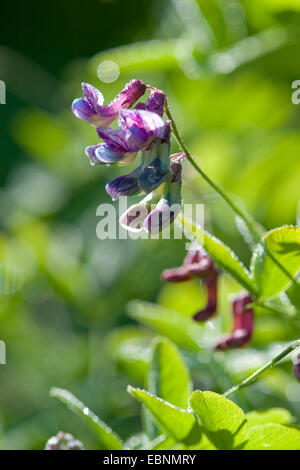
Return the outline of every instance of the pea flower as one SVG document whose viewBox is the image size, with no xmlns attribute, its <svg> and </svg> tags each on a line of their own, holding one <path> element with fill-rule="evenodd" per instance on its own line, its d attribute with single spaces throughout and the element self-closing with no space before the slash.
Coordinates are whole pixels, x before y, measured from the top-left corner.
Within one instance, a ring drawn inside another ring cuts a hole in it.
<svg viewBox="0 0 300 470">
<path fill-rule="evenodd" d="M 196 277 L 202 279 L 207 290 L 207 304 L 204 309 L 196 313 L 193 317 L 195 321 L 205 321 L 212 317 L 216 313 L 217 305 L 217 287 L 218 271 L 214 266 L 212 260 L 206 252 L 198 247 L 194 248 L 193 248 L 187 253 L 182 266 L 175 268 L 164 270 L 162 274 L 162 279 L 168 282 L 183 282 Z"/>
<path fill-rule="evenodd" d="M 300 381 L 300 355 L 298 355 L 293 365 L 293 368 L 292 369 L 294 374 L 299 381 Z"/>
<path fill-rule="evenodd" d="M 252 308 L 246 307 L 253 302 L 252 298 L 250 296 L 247 292 L 243 291 L 243 292 L 239 294 L 237 298 L 234 299 L 232 304 L 233 312 L 234 325 L 232 333 L 226 335 L 216 344 L 215 349 L 220 350 L 228 349 L 233 348 L 240 347 L 246 344 L 250 339 L 252 335 L 254 324 L 254 313 Z"/>
<path fill-rule="evenodd" d="M 135 79 L 130 81 L 120 93 L 109 105 L 103 105 L 104 99 L 102 93 L 91 85 L 86 83 L 82 83 L 82 88 L 84 97 L 75 99 L 72 104 L 72 110 L 76 117 L 82 120 L 88 121 L 88 122 L 96 127 L 110 125 L 116 118 L 120 110 L 129 108 L 146 92 L 146 85 L 140 80 Z"/>
<path fill-rule="evenodd" d="M 86 147 L 86 155 L 89 157 L 92 164 L 104 164 L 127 163 L 133 161 L 140 150 L 150 148 L 152 143 L 157 139 L 157 141 L 165 142 L 169 139 L 170 127 L 168 123 L 162 120 L 162 118 L 156 114 L 145 110 L 121 110 L 119 113 L 119 129 L 113 129 L 106 127 L 98 127 L 97 132 L 99 137 L 106 142 Z"/>
<path fill-rule="evenodd" d="M 46 443 L 44 451 L 45 450 L 83 450 L 83 446 L 81 442 L 80 441 L 75 439 L 71 434 L 60 431 L 57 435 L 50 438 Z"/>
<path fill-rule="evenodd" d="M 136 107 L 136 108 L 143 109 L 153 112 L 157 114 L 162 117 L 162 116 L 164 112 L 164 107 L 166 100 L 166 96 L 162 91 L 157 89 L 153 89 L 148 98 L 146 103 L 139 103 Z"/>
<path fill-rule="evenodd" d="M 143 225 L 146 231 L 150 233 L 156 234 L 160 232 L 174 221 L 174 220 L 182 210 L 181 185 L 181 179 L 182 167 L 179 160 L 173 160 L 170 164 L 171 173 L 169 178 L 165 184 L 162 197 L 161 198 L 155 207 L 146 218 Z"/>
<path fill-rule="evenodd" d="M 117 199 L 121 196 L 130 195 L 140 190 L 148 194 L 154 190 L 159 186 L 168 178 L 170 170 L 170 126 L 168 122 L 163 121 L 159 114 L 163 114 L 163 108 L 165 99 L 165 95 L 159 90 L 154 90 L 150 95 L 145 106 L 145 109 L 125 110 L 120 111 L 119 126 L 118 130 L 101 127 L 97 129 L 99 135 L 106 143 L 86 148 L 86 153 L 90 158 L 92 163 L 127 163 L 136 157 L 137 151 L 142 150 L 142 156 L 141 163 L 134 171 L 127 175 L 117 177 L 106 185 L 106 190 L 113 200 Z"/>
<path fill-rule="evenodd" d="M 149 194 L 138 203 L 134 204 L 128 208 L 128 210 L 122 214 L 119 221 L 120 225 L 128 230 L 135 231 L 139 231 L 143 229 L 143 225 L 144 221 L 147 217 L 152 206 L 158 202 L 160 198 L 160 191 L 154 191 Z"/>
<path fill-rule="evenodd" d="M 141 230 L 142 226 L 149 232 L 158 233 L 173 221 L 182 208 L 181 189 L 181 164 L 170 159 L 170 145 L 171 127 L 169 122 L 162 119 L 166 98 L 162 91 L 145 84 L 139 80 L 132 80 L 109 106 L 103 106 L 103 97 L 99 91 L 87 84 L 83 84 L 84 98 L 78 99 L 73 102 L 72 108 L 75 115 L 81 119 L 87 120 L 97 128 L 97 133 L 103 142 L 86 147 L 85 152 L 89 158 L 92 165 L 105 165 L 126 164 L 132 162 L 141 151 L 141 162 L 135 169 L 128 174 L 119 176 L 105 185 L 107 193 L 115 200 L 121 197 L 141 192 L 151 196 L 142 201 L 140 207 L 143 213 L 133 214 L 136 208 L 131 208 L 120 218 L 120 223 L 128 228 Z M 135 109 L 128 109 L 145 93 L 146 89 L 152 89 L 145 103 L 141 102 L 136 105 Z M 149 203 L 154 203 L 152 197 L 157 190 L 162 193 L 160 199 L 154 198 L 156 206 L 149 214 Z M 118 116 L 118 129 L 107 127 Z"/>
</svg>

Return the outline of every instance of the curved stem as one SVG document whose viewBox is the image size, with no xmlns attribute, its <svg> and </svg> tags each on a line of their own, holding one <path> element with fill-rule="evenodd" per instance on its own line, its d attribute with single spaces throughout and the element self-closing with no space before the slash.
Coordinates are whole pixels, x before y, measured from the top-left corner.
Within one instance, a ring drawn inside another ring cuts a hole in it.
<svg viewBox="0 0 300 470">
<path fill-rule="evenodd" d="M 223 199 L 232 209 L 236 214 L 239 217 L 244 221 L 256 241 L 259 242 L 264 234 L 260 227 L 248 214 L 243 212 L 233 201 L 220 186 L 210 179 L 208 175 L 199 167 L 191 155 L 181 136 L 179 132 L 176 124 L 174 120 L 167 100 L 166 99 L 165 110 L 166 114 L 171 122 L 173 132 L 176 139 L 179 145 L 185 154 L 187 159 L 191 164 L 194 168 L 203 178 Z M 294 277 L 290 274 L 282 264 L 268 251 L 268 255 L 272 260 L 281 270 L 293 283 L 298 284 Z"/>
<path fill-rule="evenodd" d="M 165 110 L 166 114 L 170 120 L 172 125 L 172 129 L 175 137 L 179 145 L 184 152 L 188 161 L 189 161 L 194 168 L 203 178 L 227 203 L 240 218 L 244 221 L 250 230 L 252 234 L 257 240 L 261 239 L 262 234 L 257 226 L 257 224 L 234 203 L 230 197 L 226 194 L 224 190 L 213 181 L 209 177 L 197 164 L 191 155 L 182 138 L 179 132 L 176 124 L 171 113 L 168 103 L 166 100 Z"/>
<path fill-rule="evenodd" d="M 239 384 L 233 387 L 228 390 L 223 394 L 225 397 L 229 397 L 241 389 L 251 384 L 263 373 L 267 370 L 275 365 L 282 359 L 295 349 L 300 346 L 300 340 L 297 340 L 285 349 L 279 354 L 269 361 L 263 366 L 255 372 L 245 379 Z"/>
</svg>

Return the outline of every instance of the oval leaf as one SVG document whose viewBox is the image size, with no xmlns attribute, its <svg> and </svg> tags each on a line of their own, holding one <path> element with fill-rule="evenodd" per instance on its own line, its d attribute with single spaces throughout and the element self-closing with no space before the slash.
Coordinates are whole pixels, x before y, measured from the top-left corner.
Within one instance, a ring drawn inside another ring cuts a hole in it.
<svg viewBox="0 0 300 470">
<path fill-rule="evenodd" d="M 275 423 L 270 423 L 268 424 L 258 425 L 249 428 L 249 440 L 246 446 L 245 450 L 300 450 L 300 428 L 293 426 L 287 426 Z"/>
<path fill-rule="evenodd" d="M 233 402 L 223 396 L 213 392 L 207 392 L 195 391 L 191 396 L 190 401 L 190 405 L 200 419 L 204 432 L 217 449 L 225 450 L 234 449 L 242 449 L 246 444 L 248 437 L 248 425 L 246 417 L 242 410 Z"/>
<path fill-rule="evenodd" d="M 185 364 L 176 346 L 167 339 L 158 339 L 155 343 L 153 349 L 153 355 L 148 376 L 148 388 L 151 393 L 167 401 L 173 405 L 183 408 L 187 408 L 188 404 L 189 396 L 192 390 L 190 376 Z"/>
<path fill-rule="evenodd" d="M 253 255 L 251 263 L 251 270 L 257 285 L 259 295 L 263 298 L 273 297 L 288 286 L 291 283 L 291 279 L 296 275 L 300 268 L 300 227 L 288 226 L 284 226 L 271 231 L 263 238 L 261 243 L 257 247 Z"/>
<path fill-rule="evenodd" d="M 258 425 L 270 423 L 285 424 L 290 424 L 292 421 L 292 417 L 289 411 L 285 409 L 277 408 L 273 408 L 265 411 L 253 411 L 246 414 L 249 426 L 253 426 Z"/>
<path fill-rule="evenodd" d="M 185 410 L 175 406 L 155 396 L 144 390 L 134 388 L 129 386 L 128 391 L 130 394 L 147 407 L 147 408 L 152 414 L 158 424 L 171 436 L 177 441 L 182 441 L 190 432 L 195 422 L 195 418 L 193 414 Z"/>
</svg>

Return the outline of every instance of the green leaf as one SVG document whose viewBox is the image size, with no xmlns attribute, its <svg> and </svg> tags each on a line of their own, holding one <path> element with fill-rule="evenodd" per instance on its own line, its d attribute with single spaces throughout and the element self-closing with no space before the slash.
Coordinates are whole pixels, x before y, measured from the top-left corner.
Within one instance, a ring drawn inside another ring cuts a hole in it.
<svg viewBox="0 0 300 470">
<path fill-rule="evenodd" d="M 178 345 L 189 349 L 197 351 L 199 350 L 202 336 L 202 327 L 196 323 L 191 319 L 180 313 L 151 303 L 139 301 L 131 301 L 128 305 L 129 316 L 148 326 L 153 328 L 162 335 L 167 337 L 173 341 Z"/>
<path fill-rule="evenodd" d="M 274 408 L 264 411 L 253 411 L 246 414 L 249 426 L 253 426 L 265 424 L 269 423 L 286 424 L 290 424 L 292 421 L 292 416 L 288 410 L 279 408 Z"/>
<path fill-rule="evenodd" d="M 90 410 L 70 392 L 66 390 L 58 388 L 52 388 L 50 391 L 50 396 L 58 399 L 65 404 L 70 409 L 84 420 L 88 424 L 90 428 L 98 438 L 101 444 L 104 449 L 113 450 L 122 450 L 123 446 L 122 442 L 120 438 L 117 434 L 113 432 L 111 428 L 102 421 Z"/>
<path fill-rule="evenodd" d="M 161 434 L 163 435 L 159 435 L 157 438 L 150 442 L 150 444 L 146 450 L 167 450 L 171 448 L 176 442 L 173 437 L 168 436 Z"/>
<path fill-rule="evenodd" d="M 148 377 L 148 386 L 149 392 L 167 401 L 173 405 L 183 408 L 187 408 L 188 404 L 189 396 L 192 390 L 190 376 L 185 364 L 176 346 L 168 340 L 164 339 L 158 339 L 155 343 L 153 349 L 153 355 Z"/>
<path fill-rule="evenodd" d="M 300 450 L 300 428 L 293 426 L 287 426 L 276 423 L 270 423 L 249 427 L 249 440 L 244 450 Z"/>
<path fill-rule="evenodd" d="M 144 390 L 128 386 L 128 392 L 149 409 L 158 424 L 172 437 L 177 441 L 181 441 L 189 434 L 195 423 L 195 418 L 193 414 L 185 410 L 175 406 L 159 398 Z"/>
<path fill-rule="evenodd" d="M 300 227 L 288 226 L 284 226 L 268 232 L 266 236 L 262 238 L 262 243 L 258 245 L 256 250 L 253 255 L 251 263 L 251 267 L 258 289 L 259 295 L 263 298 L 273 297 L 288 286 L 291 281 L 291 277 L 294 277 L 300 268 Z"/>
<path fill-rule="evenodd" d="M 235 403 L 221 395 L 213 392 L 207 392 L 195 391 L 191 396 L 190 401 L 190 405 L 199 418 L 205 433 L 211 442 L 215 445 L 217 449 L 227 450 L 232 449 L 242 449 L 246 444 L 248 437 L 248 425 L 246 417 L 242 410 Z"/>
<path fill-rule="evenodd" d="M 184 219 L 184 228 L 190 231 L 204 248 L 212 257 L 220 267 L 230 274 L 244 287 L 250 292 L 254 294 L 256 293 L 256 289 L 255 284 L 247 269 L 232 250 L 222 242 L 215 237 L 194 224 Z"/>
</svg>

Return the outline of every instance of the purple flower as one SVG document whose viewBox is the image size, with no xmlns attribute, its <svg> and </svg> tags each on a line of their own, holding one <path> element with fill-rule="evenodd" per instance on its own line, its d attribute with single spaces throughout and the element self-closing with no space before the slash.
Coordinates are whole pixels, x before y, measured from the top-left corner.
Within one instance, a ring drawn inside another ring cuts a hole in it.
<svg viewBox="0 0 300 470">
<path fill-rule="evenodd" d="M 101 144 L 95 149 L 94 154 L 99 163 L 103 163 L 110 164 L 124 162 L 124 159 L 128 164 L 128 160 L 132 162 L 135 158 L 140 148 L 132 139 L 127 139 L 126 132 L 120 129 L 114 129 L 103 127 L 98 127 L 97 130 L 98 135 L 106 142 Z"/>
<path fill-rule="evenodd" d="M 80 119 L 87 121 L 96 127 L 103 126 L 107 126 L 113 122 L 121 109 L 126 109 L 132 106 L 145 92 L 147 87 L 142 81 L 136 79 L 129 82 L 116 98 L 108 105 L 104 106 L 103 104 L 104 100 L 102 93 L 91 85 L 86 83 L 82 83 L 83 95 L 85 96 L 82 98 L 75 99 L 72 104 L 72 112 Z"/>
<path fill-rule="evenodd" d="M 139 191 L 138 180 L 137 176 L 138 176 L 140 170 L 139 167 L 127 175 L 123 175 L 118 177 L 106 184 L 105 188 L 107 193 L 111 196 L 112 200 L 118 200 L 121 196 L 125 196 L 130 195 L 138 191 Z"/>
<path fill-rule="evenodd" d="M 293 365 L 293 368 L 292 369 L 294 374 L 299 381 L 300 381 L 300 355 L 298 355 Z"/>
<path fill-rule="evenodd" d="M 242 292 L 232 303 L 233 311 L 234 325 L 232 333 L 225 336 L 216 344 L 215 349 L 220 350 L 228 349 L 233 348 L 240 347 L 246 344 L 250 339 L 252 335 L 254 324 L 254 313 L 252 308 L 247 308 L 247 306 L 253 302 L 252 298 L 250 296 L 247 292 Z"/>
<path fill-rule="evenodd" d="M 172 160 L 170 168 L 170 175 L 168 180 L 165 184 L 164 191 L 162 196 L 156 207 L 147 217 L 144 222 L 144 227 L 146 231 L 156 235 L 172 223 L 181 211 L 182 209 L 181 184 L 181 165 L 180 161 Z"/>
<path fill-rule="evenodd" d="M 149 215 L 144 222 L 144 227 L 147 232 L 154 234 L 158 234 L 172 223 L 176 218 L 182 210 L 181 203 L 175 203 L 171 204 L 168 198 L 163 197 L 158 203 L 156 207 Z"/>
<path fill-rule="evenodd" d="M 164 184 L 164 191 L 154 210 L 143 218 L 144 228 L 151 233 L 158 233 L 175 219 L 182 208 L 181 191 L 181 168 L 180 159 L 171 161 L 170 150 L 170 143 L 171 127 L 169 122 L 162 119 L 166 100 L 165 94 L 161 91 L 149 86 L 138 80 L 132 80 L 109 106 L 103 106 L 103 98 L 101 93 L 91 85 L 83 84 L 83 91 L 84 97 L 73 102 L 72 108 L 77 117 L 88 121 L 97 127 L 97 133 L 104 142 L 86 147 L 85 152 L 89 158 L 92 165 L 103 164 L 107 165 L 128 163 L 134 160 L 138 152 L 142 150 L 142 162 L 137 168 L 127 175 L 120 176 L 109 182 L 106 186 L 106 190 L 114 201 L 124 195 L 130 195 L 140 190 L 149 195 Z M 124 226 L 132 225 L 136 218 L 131 207 L 121 219 Z M 152 89 L 146 103 L 138 103 L 133 110 L 126 109 L 135 103 L 145 92 L 148 87 Z M 118 130 L 107 127 L 119 114 L 118 125 Z"/>
<path fill-rule="evenodd" d="M 130 163 L 135 160 L 137 153 L 128 151 L 129 152 L 123 151 L 125 150 L 112 145 L 107 145 L 102 143 L 100 144 L 93 145 L 85 148 L 85 153 L 90 160 L 91 165 L 110 165 L 115 163 L 122 164 L 126 164 Z"/>
<path fill-rule="evenodd" d="M 160 116 L 162 116 L 164 112 L 164 108 L 166 100 L 166 96 L 161 90 L 155 89 L 150 94 L 146 103 L 145 109 L 149 111 L 153 112 L 159 115 Z"/>
<path fill-rule="evenodd" d="M 151 156 L 150 160 L 148 164 L 140 174 L 138 181 L 139 187 L 146 193 L 150 193 L 167 180 L 170 172 L 170 146 L 169 142 L 161 142 L 158 138 L 153 144 L 152 149 Z"/>
<path fill-rule="evenodd" d="M 134 160 L 139 150 L 149 148 L 156 139 L 167 139 L 170 132 L 170 128 L 169 124 L 163 121 L 160 116 L 149 111 L 139 110 L 124 110 L 120 111 L 119 124 L 120 129 L 113 129 L 105 127 L 97 127 L 98 135 L 106 142 L 96 145 L 90 146 L 86 148 L 86 153 L 92 164 L 102 164 L 127 163 Z"/>
<path fill-rule="evenodd" d="M 170 124 L 162 120 L 160 116 L 154 112 L 145 110 L 135 109 L 133 110 L 121 110 L 119 113 L 119 126 L 126 134 L 126 140 L 135 144 L 139 148 L 145 147 L 146 149 L 152 142 L 156 138 L 166 142 L 170 136 Z"/>
<path fill-rule="evenodd" d="M 44 451 L 45 450 L 83 450 L 83 446 L 81 442 L 80 441 L 75 439 L 71 434 L 60 431 L 57 435 L 50 438 L 46 443 Z"/>
<path fill-rule="evenodd" d="M 143 229 L 143 223 L 145 219 L 146 219 L 148 215 L 152 205 L 157 203 L 160 197 L 159 192 L 154 191 L 154 192 L 149 194 L 142 200 L 138 203 L 131 206 L 129 208 L 126 212 L 122 214 L 119 221 L 122 226 L 128 230 L 135 231 L 139 231 Z"/>
<path fill-rule="evenodd" d="M 116 178 L 108 183 L 107 182 L 106 189 L 107 193 L 111 196 L 113 200 L 117 200 L 122 196 L 126 196 L 134 193 L 140 190 L 140 188 L 138 184 L 138 180 L 139 176 L 147 164 L 150 158 L 151 151 L 146 150 L 142 152 L 142 161 L 140 165 L 134 170 L 130 173 Z"/>
</svg>

